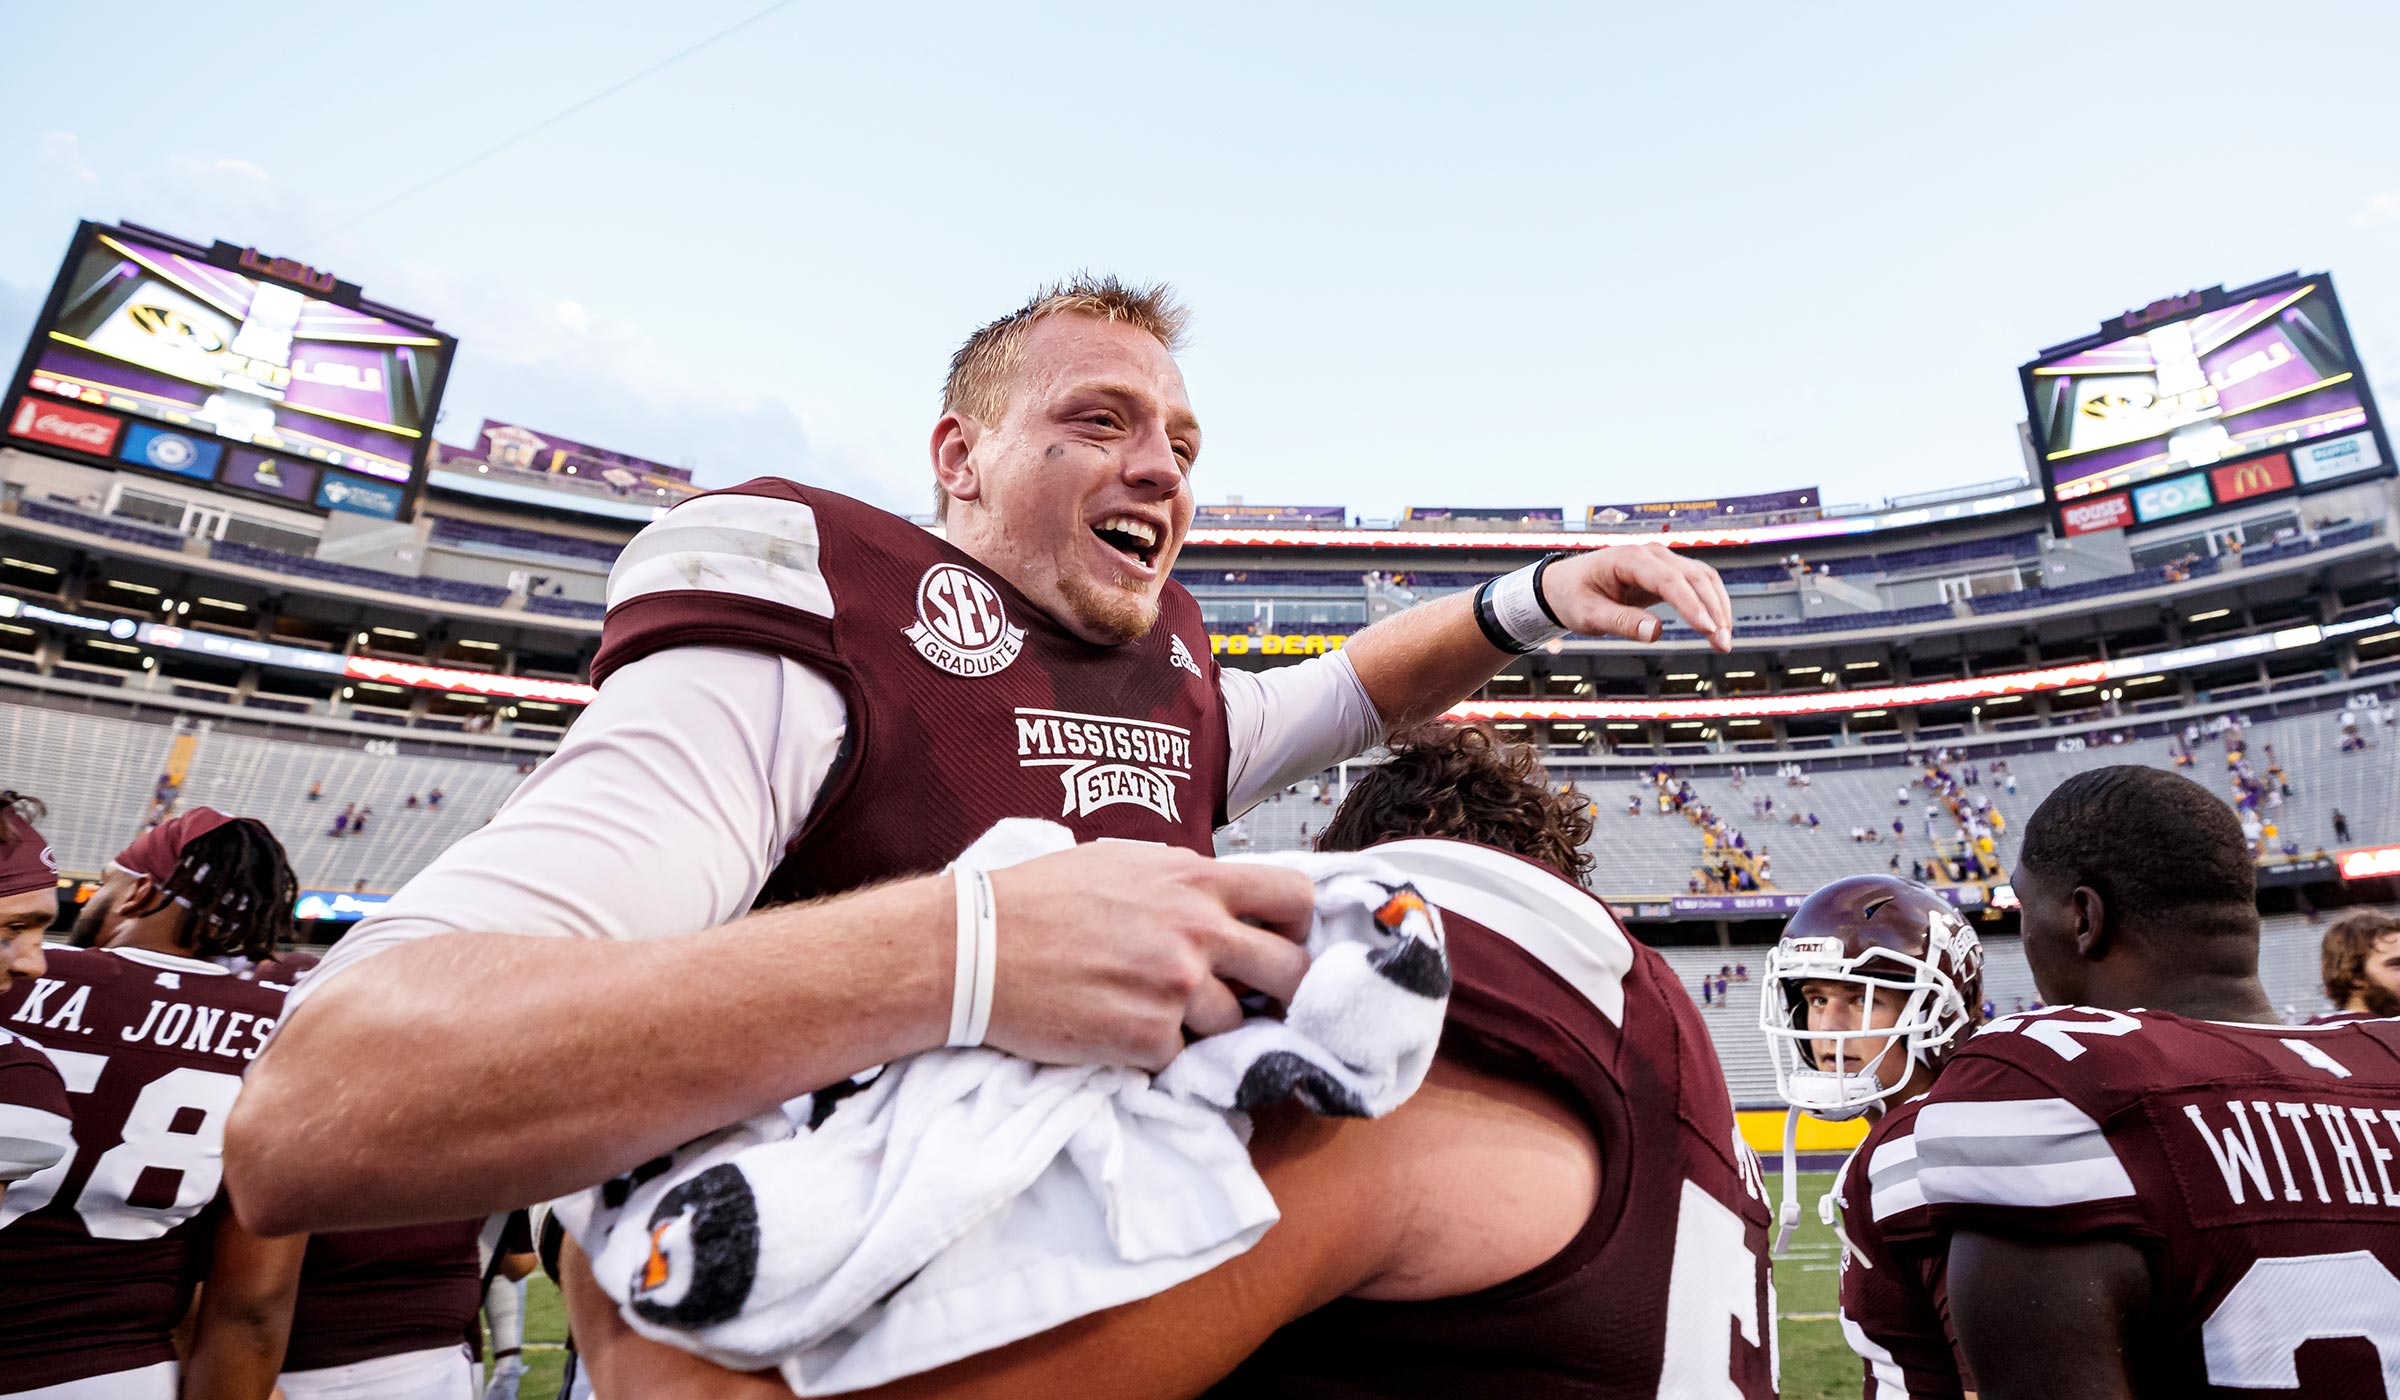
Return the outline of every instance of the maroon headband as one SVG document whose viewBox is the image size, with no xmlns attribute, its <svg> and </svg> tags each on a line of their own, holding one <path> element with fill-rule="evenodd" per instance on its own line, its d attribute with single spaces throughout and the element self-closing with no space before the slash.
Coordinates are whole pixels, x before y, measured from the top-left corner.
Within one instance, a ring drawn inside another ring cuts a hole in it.
<svg viewBox="0 0 2400 1400">
<path fill-rule="evenodd" d="M 171 876 L 190 842 L 238 819 L 210 807 L 203 806 L 193 808 L 143 833 L 117 855 L 111 863 L 163 885 Z"/>
<path fill-rule="evenodd" d="M 57 864 L 48 841 L 12 807 L 0 809 L 0 828 L 5 828 L 9 839 L 6 845 L 0 845 L 0 897 L 56 888 Z"/>
</svg>

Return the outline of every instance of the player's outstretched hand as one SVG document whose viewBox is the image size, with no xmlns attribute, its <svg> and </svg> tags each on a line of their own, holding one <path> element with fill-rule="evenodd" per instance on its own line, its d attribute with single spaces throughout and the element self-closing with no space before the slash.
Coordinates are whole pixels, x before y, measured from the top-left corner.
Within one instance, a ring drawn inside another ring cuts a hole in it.
<svg viewBox="0 0 2400 1400">
<path fill-rule="evenodd" d="M 1595 549 L 1557 561 L 1542 573 L 1543 596 L 1560 623 L 1585 636 L 1615 636 L 1648 643 L 1659 636 L 1661 623 L 1647 608 L 1664 601 L 1721 653 L 1731 651 L 1733 632 L 1731 604 L 1716 569 L 1652 542 Z"/>
<path fill-rule="evenodd" d="M 1022 1057 L 1053 1063 L 1115 1063 L 1160 1070 L 1182 1049 L 1184 1026 L 1204 1035 L 1231 1030 L 1242 1020 L 1232 982 L 1289 1002 L 1309 962 L 1302 945 L 1314 916 L 1314 885 L 1300 872 L 1244 862 L 1223 863 L 1180 848 L 1099 841 L 992 872 L 997 919 L 997 965 L 988 1043 Z"/>
</svg>

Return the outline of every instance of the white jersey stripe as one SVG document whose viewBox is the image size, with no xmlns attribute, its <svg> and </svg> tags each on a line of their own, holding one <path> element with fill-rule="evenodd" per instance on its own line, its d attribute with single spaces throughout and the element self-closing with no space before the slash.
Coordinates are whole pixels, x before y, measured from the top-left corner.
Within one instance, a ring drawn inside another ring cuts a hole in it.
<svg viewBox="0 0 2400 1400">
<path fill-rule="evenodd" d="M 707 496 L 685 503 L 645 529 L 628 545 L 611 571 L 606 600 L 611 609 L 650 593 L 700 589 L 753 598 L 821 616 L 833 616 L 833 601 L 818 558 L 820 541 L 812 507 L 772 496 Z"/>
<path fill-rule="evenodd" d="M 1876 1221 L 1884 1221 L 1901 1212 L 1922 1206 L 1927 1202 L 1919 1182 L 1920 1164 L 1914 1134 L 1903 1134 L 1879 1144 L 1868 1169 L 1871 1215 Z"/>
<path fill-rule="evenodd" d="M 2045 1208 L 2135 1195 L 2131 1181 L 2098 1123 L 2066 1100 L 2053 1098 L 2037 1100 L 1955 1101 L 1932 1103 L 1919 1112 L 1915 1127 L 1919 1167 L 1917 1180 L 1927 1203 L 1969 1203 Z"/>
<path fill-rule="evenodd" d="M 72 1144 L 71 1121 L 60 1115 L 21 1104 L 0 1103 L 0 1185 L 20 1180 L 57 1163 Z"/>
<path fill-rule="evenodd" d="M 1411 839 L 1375 846 L 1371 853 L 1402 870 L 1437 907 L 1454 911 L 1512 940 L 1564 979 L 1612 1024 L 1622 1024 L 1624 1003 L 1623 977 L 1633 962 L 1632 943 L 1604 906 L 1561 877 L 1539 878 L 1523 861 L 1475 846 L 1439 839 Z"/>
<path fill-rule="evenodd" d="M 1904 1373 L 1891 1352 L 1871 1339 L 1855 1321 L 1844 1310 L 1838 1314 L 1842 1333 L 1853 1351 L 1866 1361 L 1872 1374 L 1874 1383 L 1864 1400 L 1910 1400 Z"/>
</svg>

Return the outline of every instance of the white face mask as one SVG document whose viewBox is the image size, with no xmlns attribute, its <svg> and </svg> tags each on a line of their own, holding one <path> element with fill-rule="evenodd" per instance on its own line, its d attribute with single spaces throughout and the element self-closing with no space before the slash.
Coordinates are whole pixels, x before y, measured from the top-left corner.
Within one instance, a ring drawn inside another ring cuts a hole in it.
<svg viewBox="0 0 2400 1400">
<path fill-rule="evenodd" d="M 1786 938 L 1768 953 L 1765 994 L 1760 998 L 1760 1025 L 1776 1072 L 1778 1093 L 1788 1105 L 1784 1153 L 1785 1189 L 1775 1250 L 1779 1255 L 1798 1222 L 1796 1138 L 1801 1113 L 1831 1122 L 1853 1119 L 1900 1093 L 1911 1076 L 1904 1072 L 1885 1086 L 1880 1072 L 1888 1057 L 1900 1053 L 1911 1067 L 1931 1068 L 1968 1030 L 1974 1014 L 1959 986 L 1931 961 L 1878 947 L 1852 957 L 1837 937 Z M 1800 989 L 1806 981 L 1857 986 L 1866 1025 L 1850 1030 L 1810 1030 Z M 1929 928 L 1929 950 L 1971 973 L 1980 967 L 1982 949 L 1970 930 L 1935 915 Z M 1874 1025 L 1877 990 L 1905 991 L 1906 999 L 1890 1024 Z M 1882 1040 L 1872 1059 L 1858 1060 L 1841 1051 L 1849 1042 Z M 1821 1069 L 1816 1046 L 1829 1041 L 1837 1047 L 1836 1069 Z"/>
</svg>

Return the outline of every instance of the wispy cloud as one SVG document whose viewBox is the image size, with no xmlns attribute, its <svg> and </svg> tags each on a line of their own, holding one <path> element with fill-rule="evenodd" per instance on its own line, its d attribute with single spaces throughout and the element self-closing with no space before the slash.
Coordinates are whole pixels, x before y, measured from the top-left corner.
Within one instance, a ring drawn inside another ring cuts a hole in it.
<svg viewBox="0 0 2400 1400">
<path fill-rule="evenodd" d="M 2361 210 L 2353 216 L 2352 221 L 2355 225 L 2364 226 L 2391 220 L 2400 220 L 2400 191 L 2387 191 L 2372 195 Z"/>
<path fill-rule="evenodd" d="M 40 133 L 37 158 L 41 163 L 62 169 L 73 182 L 85 184 L 98 183 L 102 177 L 83 159 L 78 136 L 73 132 L 53 130 Z"/>
</svg>

